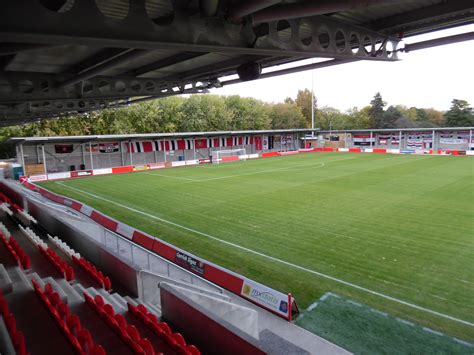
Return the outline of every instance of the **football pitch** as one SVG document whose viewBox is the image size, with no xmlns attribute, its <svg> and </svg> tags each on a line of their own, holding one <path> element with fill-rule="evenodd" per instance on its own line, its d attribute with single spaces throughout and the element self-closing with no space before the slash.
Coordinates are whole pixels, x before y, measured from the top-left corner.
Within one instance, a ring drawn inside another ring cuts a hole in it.
<svg viewBox="0 0 474 355">
<path fill-rule="evenodd" d="M 111 216 L 208 260 L 282 291 L 293 293 L 301 308 L 307 307 L 328 291 L 347 297 L 393 315 L 468 341 L 474 342 L 474 159 L 470 157 L 321 153 L 315 153 L 246 161 L 227 164 L 156 170 L 132 174 L 112 175 L 40 184 L 50 190 L 83 202 Z"/>
</svg>

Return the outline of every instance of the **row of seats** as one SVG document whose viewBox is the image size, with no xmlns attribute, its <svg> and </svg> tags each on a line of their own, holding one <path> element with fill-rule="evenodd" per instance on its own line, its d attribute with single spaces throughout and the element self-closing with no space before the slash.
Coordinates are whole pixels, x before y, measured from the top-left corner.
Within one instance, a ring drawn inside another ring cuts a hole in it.
<svg viewBox="0 0 474 355">
<path fill-rule="evenodd" d="M 52 236 L 48 234 L 48 240 L 57 247 L 68 256 L 71 258 L 74 256 L 74 257 L 79 258 L 81 257 L 79 253 L 74 251 L 74 250 L 67 245 L 67 243 L 63 242 L 61 239 L 56 236 L 52 237 Z"/>
<path fill-rule="evenodd" d="M 38 246 L 40 253 L 47 258 L 54 267 L 64 276 L 67 281 L 73 281 L 75 278 L 74 270 L 71 266 L 59 257 L 60 256 L 49 247 L 46 249 L 41 246 Z"/>
<path fill-rule="evenodd" d="M 153 346 L 149 340 L 140 336 L 139 332 L 135 326 L 129 324 L 121 314 L 116 314 L 113 308 L 110 304 L 106 304 L 101 296 L 97 294 L 94 298 L 85 292 L 84 295 L 86 301 L 90 306 L 107 324 L 111 329 L 115 331 L 125 344 L 131 348 L 135 354 L 148 355 L 161 354 L 154 350 Z"/>
<path fill-rule="evenodd" d="M 102 346 L 95 343 L 89 331 L 83 327 L 78 316 L 70 312 L 69 306 L 61 301 L 59 294 L 53 290 L 51 284 L 47 283 L 43 291 L 36 279 L 32 278 L 32 282 L 35 292 L 39 297 L 61 330 L 66 336 L 69 342 L 77 353 L 81 355 L 105 355 L 106 353 Z"/>
<path fill-rule="evenodd" d="M 10 232 L 2 222 L 0 222 L 0 233 L 1 233 L 7 237 L 8 238 L 10 238 L 11 234 Z"/>
<path fill-rule="evenodd" d="M 37 224 L 37 220 L 27 212 L 25 210 L 17 208 L 17 213 L 23 217 L 27 220 L 28 220 L 36 224 Z"/>
<path fill-rule="evenodd" d="M 6 195 L 0 191 L 0 202 L 3 202 L 9 204 L 11 203 L 11 199 Z"/>
<path fill-rule="evenodd" d="M 17 262 L 18 260 L 20 264 L 24 270 L 27 270 L 31 268 L 31 261 L 29 256 L 27 255 L 23 249 L 13 237 L 10 237 L 8 241 L 10 246 L 12 247 L 18 257 Z"/>
<path fill-rule="evenodd" d="M 11 313 L 9 309 L 8 304 L 1 290 L 0 291 L 0 313 L 4 320 L 9 334 L 11 339 L 12 343 L 17 355 L 25 355 L 28 353 L 26 349 L 25 337 L 22 332 L 17 329 L 15 316 Z"/>
<path fill-rule="evenodd" d="M 9 204 L 7 203 L 4 203 L 0 204 L 0 209 L 4 211 L 4 212 L 10 216 L 14 215 L 13 214 L 13 213 L 9 207 Z"/>
<path fill-rule="evenodd" d="M 85 272 L 105 289 L 105 290 L 110 291 L 112 287 L 111 281 L 109 277 L 104 275 L 101 271 L 98 271 L 96 267 L 91 263 L 83 257 L 72 256 L 73 262 L 82 268 Z"/>
<path fill-rule="evenodd" d="M 30 241 L 32 243 L 39 248 L 40 247 L 42 247 L 46 249 L 48 248 L 48 245 L 39 237 L 28 227 L 24 228 L 23 226 L 19 224 L 18 226 L 21 231 Z"/>
<path fill-rule="evenodd" d="M 6 248 L 15 260 L 19 266 L 26 270 L 31 268 L 31 261 L 29 257 L 19 245 L 13 237 L 7 238 L 4 234 L 0 232 L 0 238 Z"/>
<path fill-rule="evenodd" d="M 167 323 L 158 321 L 158 318 L 153 313 L 149 312 L 145 306 L 141 304 L 135 305 L 128 303 L 128 310 L 151 330 L 156 335 L 165 342 L 179 354 L 188 355 L 199 355 L 200 351 L 193 345 L 187 345 L 185 340 L 180 333 L 173 333 Z"/>
</svg>

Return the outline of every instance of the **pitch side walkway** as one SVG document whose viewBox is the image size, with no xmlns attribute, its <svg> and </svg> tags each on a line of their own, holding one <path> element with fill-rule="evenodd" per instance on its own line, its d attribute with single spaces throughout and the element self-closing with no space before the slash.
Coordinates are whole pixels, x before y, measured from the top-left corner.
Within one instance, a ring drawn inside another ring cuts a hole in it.
<svg viewBox="0 0 474 355">
<path fill-rule="evenodd" d="M 256 306 L 242 298 L 232 293 L 227 293 L 233 303 L 253 309 L 257 311 L 259 316 L 258 321 L 260 342 L 263 348 L 270 354 L 349 354 L 351 353 L 342 348 L 291 323 Z M 93 240 L 103 245 L 102 237 L 104 234 L 104 228 L 86 216 L 79 213 L 62 205 L 59 205 L 44 198 L 40 195 L 30 191 L 26 192 L 39 202 L 46 205 L 54 210 L 55 216 L 64 222 L 76 228 Z M 122 258 L 128 255 L 120 255 Z"/>
</svg>

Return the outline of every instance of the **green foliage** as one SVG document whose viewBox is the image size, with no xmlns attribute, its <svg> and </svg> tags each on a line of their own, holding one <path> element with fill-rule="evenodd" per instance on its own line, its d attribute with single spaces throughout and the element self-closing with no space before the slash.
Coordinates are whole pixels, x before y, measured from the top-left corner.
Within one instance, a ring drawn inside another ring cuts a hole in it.
<svg viewBox="0 0 474 355">
<path fill-rule="evenodd" d="M 272 124 L 271 128 L 274 129 L 299 128 L 304 128 L 306 125 L 306 121 L 301 111 L 296 104 L 290 104 L 279 103 L 270 106 L 269 114 Z"/>
<path fill-rule="evenodd" d="M 312 97 L 311 99 L 312 94 L 310 90 L 309 89 L 306 89 L 302 90 L 298 90 L 297 96 L 295 102 L 296 104 L 300 109 L 306 121 L 306 126 L 307 128 L 311 127 L 312 113 L 311 109 L 312 103 Z M 313 96 L 313 106 L 315 113 L 317 109 L 317 101 L 316 97 Z"/>
<path fill-rule="evenodd" d="M 469 106 L 468 102 L 464 100 L 453 99 L 452 104 L 450 110 L 446 112 L 445 117 L 446 120 L 445 125 L 449 127 L 469 127 L 474 125 L 474 117 L 473 108 Z"/>
<path fill-rule="evenodd" d="M 386 102 L 383 101 L 381 94 L 378 91 L 370 103 L 371 104 L 369 112 L 370 122 L 371 127 L 369 128 L 388 128 L 385 126 L 387 126 L 384 121 L 384 107 L 386 106 Z"/>
</svg>

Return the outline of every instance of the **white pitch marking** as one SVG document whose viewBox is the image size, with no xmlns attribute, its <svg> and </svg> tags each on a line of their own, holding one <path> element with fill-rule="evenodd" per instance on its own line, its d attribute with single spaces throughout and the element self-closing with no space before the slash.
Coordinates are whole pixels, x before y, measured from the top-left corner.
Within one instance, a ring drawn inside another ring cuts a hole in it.
<svg viewBox="0 0 474 355">
<path fill-rule="evenodd" d="M 180 177 L 168 175 L 154 173 L 142 172 L 142 174 L 150 175 L 154 176 L 158 176 L 168 178 L 184 180 L 189 181 L 196 182 L 200 181 L 200 180 L 183 177 Z"/>
<path fill-rule="evenodd" d="M 142 211 L 133 208 L 83 190 L 69 186 L 61 182 L 54 182 L 57 184 L 76 191 L 113 204 L 131 211 L 174 226 L 205 237 L 239 249 L 268 259 L 318 276 L 365 292 L 415 309 L 419 310 L 469 326 L 474 327 L 474 323 L 432 310 L 379 292 L 337 278 L 332 276 L 285 261 L 269 255 L 258 252 L 231 242 L 223 240 L 203 232 L 198 231 L 193 229 Z"/>
<path fill-rule="evenodd" d="M 286 170 L 297 170 L 302 168 L 311 167 L 319 168 L 320 167 L 324 167 L 326 163 L 330 163 L 335 162 L 355 159 L 355 157 L 349 157 L 351 158 L 337 159 L 325 162 L 320 162 L 308 164 L 303 164 L 287 167 L 271 169 L 263 170 L 255 172 L 239 174 L 203 179 L 193 179 L 181 177 L 171 176 L 161 174 L 149 173 L 144 174 L 166 177 L 170 178 L 183 179 L 188 180 L 194 182 L 205 182 L 217 180 L 233 178 L 237 177 L 254 175 Z"/>
</svg>

